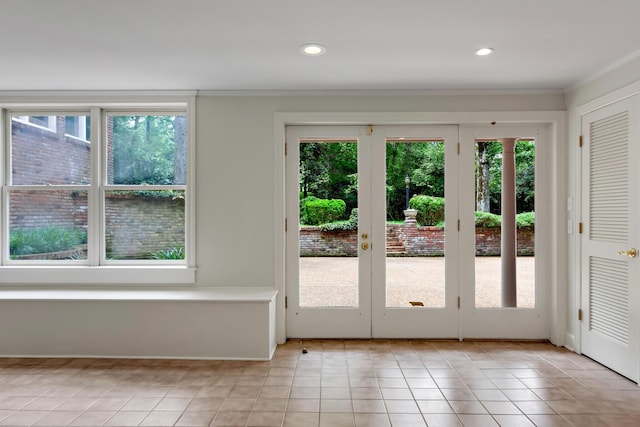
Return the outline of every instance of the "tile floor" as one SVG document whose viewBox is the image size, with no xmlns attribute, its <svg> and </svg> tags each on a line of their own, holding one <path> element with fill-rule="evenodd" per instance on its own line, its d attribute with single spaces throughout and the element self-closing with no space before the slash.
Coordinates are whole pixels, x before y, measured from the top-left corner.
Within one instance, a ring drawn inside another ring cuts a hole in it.
<svg viewBox="0 0 640 427">
<path fill-rule="evenodd" d="M 257 362 L 223 361 L 100 359 L 0 359 L 0 426 L 294 426 L 306 427 L 377 426 L 581 426 L 640 426 L 640 387 L 589 359 L 549 344 L 536 343 L 428 341 L 415 340 L 381 341 L 336 340 L 318 341 L 293 340 L 279 347 L 272 361 Z"/>
</svg>

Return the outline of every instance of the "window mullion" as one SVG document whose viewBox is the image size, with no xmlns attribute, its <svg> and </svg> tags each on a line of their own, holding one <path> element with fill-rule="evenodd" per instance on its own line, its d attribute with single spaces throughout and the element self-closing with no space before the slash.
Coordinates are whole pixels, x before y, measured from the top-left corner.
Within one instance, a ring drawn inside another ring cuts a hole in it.
<svg viewBox="0 0 640 427">
<path fill-rule="evenodd" d="M 102 112 L 100 108 L 93 107 L 91 113 L 90 169 L 91 183 L 88 198 L 88 257 L 89 265 L 96 266 L 100 264 L 104 244 L 103 233 L 104 228 L 103 224 L 102 215 L 103 209 L 101 185 L 103 181 L 101 176 L 102 138 L 102 122 L 101 118 Z"/>
</svg>

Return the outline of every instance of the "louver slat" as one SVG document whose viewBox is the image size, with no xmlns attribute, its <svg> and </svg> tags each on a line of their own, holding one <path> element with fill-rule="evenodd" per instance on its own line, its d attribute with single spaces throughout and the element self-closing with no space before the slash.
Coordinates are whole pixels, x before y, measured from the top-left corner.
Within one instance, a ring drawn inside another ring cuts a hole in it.
<svg viewBox="0 0 640 427">
<path fill-rule="evenodd" d="M 628 344 L 629 335 L 628 320 L 629 311 L 628 276 L 628 262 L 595 257 L 590 257 L 589 262 L 589 307 L 590 311 L 589 322 L 590 330 L 603 334 L 624 344 Z"/>
<path fill-rule="evenodd" d="M 590 177 L 589 188 L 590 196 L 589 200 L 590 206 L 589 231 L 591 239 L 597 241 L 626 243 L 628 234 L 628 196 L 629 192 L 628 183 L 628 112 L 625 111 L 591 123 L 590 132 Z"/>
</svg>

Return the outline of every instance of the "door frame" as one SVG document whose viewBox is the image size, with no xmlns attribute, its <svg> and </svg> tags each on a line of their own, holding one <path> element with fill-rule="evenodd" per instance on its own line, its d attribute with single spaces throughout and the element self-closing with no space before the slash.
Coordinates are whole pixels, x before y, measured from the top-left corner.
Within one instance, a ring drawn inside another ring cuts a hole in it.
<svg viewBox="0 0 640 427">
<path fill-rule="evenodd" d="M 276 342 L 281 343 L 286 342 L 285 275 L 285 261 L 286 257 L 285 236 L 286 205 L 285 194 L 285 155 L 286 125 L 431 125 L 446 124 L 467 125 L 484 124 L 494 122 L 518 124 L 536 124 L 548 126 L 549 132 L 549 142 L 552 147 L 552 161 L 549 167 L 549 175 L 553 186 L 548 190 L 552 193 L 550 228 L 543 239 L 548 239 L 549 253 L 545 255 L 550 258 L 549 286 L 550 294 L 549 313 L 550 331 L 549 340 L 556 345 L 564 345 L 567 326 L 567 266 L 567 239 L 552 239 L 553 234 L 566 233 L 566 215 L 567 177 L 565 167 L 567 160 L 567 151 L 564 144 L 566 137 L 566 113 L 562 111 L 509 111 L 487 112 L 417 112 L 401 113 L 379 112 L 359 113 L 347 112 L 279 112 L 274 114 L 274 224 L 273 228 L 274 250 L 274 266 L 273 285 L 279 291 L 276 300 Z"/>
<path fill-rule="evenodd" d="M 574 187 L 576 213 L 575 220 L 577 231 L 578 226 L 589 221 L 590 215 L 584 193 L 588 178 L 585 162 L 589 160 L 588 153 L 582 147 L 583 133 L 585 122 L 592 114 L 609 109 L 616 109 L 618 104 L 628 107 L 631 114 L 629 124 L 629 145 L 634 144 L 640 128 L 640 82 L 613 92 L 579 107 L 576 111 L 575 132 L 580 142 L 575 149 L 575 189 Z M 591 350 L 586 349 L 586 343 L 585 330 L 591 314 L 588 307 L 590 295 L 587 286 L 586 260 L 585 247 L 590 227 L 586 223 L 580 230 L 584 229 L 584 234 L 580 231 L 576 232 L 573 242 L 574 248 L 574 267 L 573 272 L 575 279 L 573 283 L 572 294 L 573 309 L 577 312 L 574 321 L 575 351 L 583 355 L 583 350 L 594 351 L 593 346 Z M 632 321 L 637 320 L 640 307 L 640 293 L 637 289 L 630 292 L 630 296 L 635 296 L 629 307 L 629 315 L 632 319 L 629 343 L 630 349 L 634 351 L 635 363 L 633 367 L 624 366 L 625 356 L 609 358 L 610 367 L 635 382 L 639 381 L 640 363 L 640 352 L 638 348 L 640 340 L 640 328 Z M 637 242 L 638 234 L 638 228 L 630 224 L 629 237 Z M 601 349 L 597 349 L 596 354 L 592 354 L 593 358 L 606 365 L 600 358 L 604 357 Z M 637 184 L 637 172 L 630 170 L 630 179 L 635 177 L 635 181 L 631 181 L 630 186 Z M 633 264 L 630 268 L 638 269 L 637 260 L 626 260 Z M 640 200 L 635 200 L 635 209 L 640 204 Z M 626 249 L 625 245 L 620 245 L 620 249 Z M 611 247 L 618 246 L 614 243 Z"/>
<path fill-rule="evenodd" d="M 472 228 L 471 232 L 462 232 L 460 246 L 464 265 L 470 268 L 461 270 L 461 294 L 462 298 L 461 333 L 462 338 L 531 339 L 546 339 L 549 332 L 550 290 L 545 284 L 550 283 L 549 275 L 552 259 L 547 255 L 551 251 L 550 240 L 543 231 L 551 229 L 551 210 L 552 202 L 550 194 L 540 190 L 552 187 L 551 175 L 544 173 L 544 166 L 552 161 L 548 126 L 535 124 L 487 124 L 483 125 L 464 125 L 460 127 L 461 157 L 461 169 L 467 173 L 461 177 L 461 213 L 473 214 L 474 192 L 473 183 L 474 151 L 475 139 L 496 139 L 512 137 L 535 137 L 535 144 L 535 275 L 535 308 L 475 308 L 475 273 L 474 269 L 475 255 L 475 223 L 472 217 L 461 217 L 462 231 L 468 231 L 468 224 Z M 518 335 L 513 334 L 513 327 L 518 328 Z"/>
<path fill-rule="evenodd" d="M 571 225 L 572 231 L 569 235 L 569 256 L 570 268 L 568 272 L 567 328 L 564 340 L 566 347 L 582 355 L 581 325 L 578 314 L 582 304 L 582 261 L 581 236 L 578 231 L 579 223 L 586 218 L 586 213 L 582 212 L 582 182 L 583 178 L 582 167 L 582 149 L 579 143 L 582 127 L 582 122 L 585 115 L 635 95 L 640 96 L 640 81 L 638 81 L 577 106 L 571 117 L 569 133 L 569 144 L 567 163 L 570 180 L 570 192 L 567 196 L 568 221 Z"/>
</svg>

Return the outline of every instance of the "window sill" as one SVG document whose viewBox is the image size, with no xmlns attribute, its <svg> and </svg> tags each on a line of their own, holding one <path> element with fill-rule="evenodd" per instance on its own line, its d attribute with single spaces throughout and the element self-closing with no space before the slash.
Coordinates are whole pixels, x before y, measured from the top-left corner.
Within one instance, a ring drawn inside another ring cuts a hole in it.
<svg viewBox="0 0 640 427">
<path fill-rule="evenodd" d="M 97 267 L 75 266 L 6 266 L 0 268 L 0 284 L 66 284 L 70 285 L 79 284 L 167 284 L 195 284 L 195 273 L 196 269 L 182 266 L 103 266 Z"/>
</svg>

